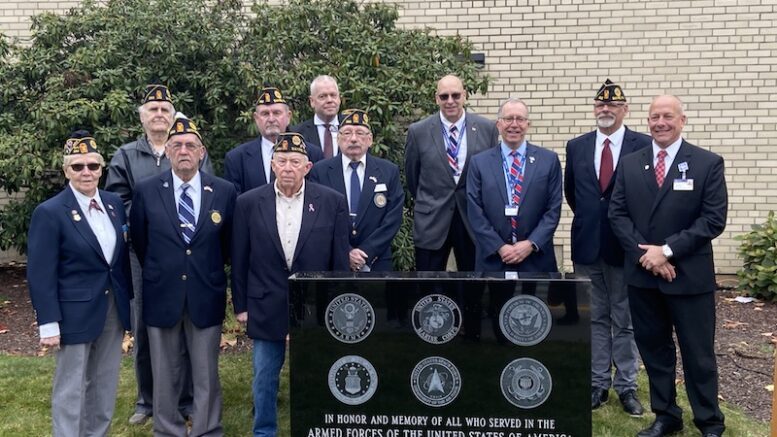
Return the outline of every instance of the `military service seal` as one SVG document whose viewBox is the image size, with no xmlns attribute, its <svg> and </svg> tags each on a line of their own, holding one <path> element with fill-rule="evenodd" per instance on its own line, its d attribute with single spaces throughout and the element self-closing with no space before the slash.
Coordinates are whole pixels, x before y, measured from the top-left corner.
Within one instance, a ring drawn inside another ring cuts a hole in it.
<svg viewBox="0 0 777 437">
<path fill-rule="evenodd" d="M 374 327 L 374 310 L 370 303 L 363 297 L 352 293 L 345 293 L 334 298 L 327 307 L 326 312 L 326 326 L 331 335 L 342 342 L 351 344 L 360 342 L 370 334 Z"/>
<path fill-rule="evenodd" d="M 426 405 L 434 407 L 441 407 L 449 404 L 455 400 L 459 393 L 461 388 L 461 376 L 459 371 L 451 361 L 441 357 L 433 356 L 421 360 L 414 368 L 411 374 L 410 382 L 412 391 L 418 400 Z"/>
<path fill-rule="evenodd" d="M 424 297 L 416 303 L 413 309 L 412 316 L 412 321 L 414 329 L 417 335 L 426 342 L 434 344 L 441 344 L 446 343 L 453 339 L 459 331 L 461 323 L 461 312 L 458 306 L 452 299 L 440 294 L 433 294 Z"/>
<path fill-rule="evenodd" d="M 502 393 L 506 400 L 517 407 L 523 409 L 532 409 L 538 407 L 548 399 L 552 389 L 552 379 L 547 369 L 542 363 L 530 358 L 520 358 L 513 361 L 506 366 L 501 375 L 500 382 Z"/>
<path fill-rule="evenodd" d="M 499 317 L 500 327 L 505 337 L 515 344 L 522 346 L 532 346 L 544 340 L 550 331 L 552 318 L 549 308 L 539 298 L 529 295 L 520 295 L 512 298 L 505 303 L 500 312 Z"/>
<path fill-rule="evenodd" d="M 375 369 L 370 362 L 359 356 L 353 355 L 349 355 L 341 358 L 334 363 L 331 367 L 328 374 L 328 383 L 331 393 L 341 402 L 348 405 L 358 405 L 367 402 L 374 394 L 378 385 L 378 377 Z"/>
</svg>

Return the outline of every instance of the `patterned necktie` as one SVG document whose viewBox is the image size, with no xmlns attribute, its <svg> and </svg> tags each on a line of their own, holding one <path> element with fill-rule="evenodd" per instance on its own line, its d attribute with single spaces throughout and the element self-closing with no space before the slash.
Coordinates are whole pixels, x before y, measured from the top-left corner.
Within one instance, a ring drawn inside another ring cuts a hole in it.
<svg viewBox="0 0 777 437">
<path fill-rule="evenodd" d="M 193 237 L 195 226 L 195 221 L 193 201 L 192 200 L 187 193 L 188 188 L 190 187 L 188 183 L 181 185 L 182 192 L 179 199 L 178 206 L 178 215 L 183 239 L 188 245 Z"/>
<path fill-rule="evenodd" d="M 332 135 L 330 130 L 331 128 L 331 124 L 327 123 L 323 125 L 325 130 L 324 131 L 324 146 L 323 150 L 325 158 L 331 158 L 333 155 L 333 140 Z"/>
<path fill-rule="evenodd" d="M 655 175 L 657 184 L 660 189 L 663 184 L 665 177 L 665 164 L 664 159 L 669 154 L 664 150 L 660 150 L 657 155 L 657 162 L 655 166 Z"/>
<path fill-rule="evenodd" d="M 350 180 L 350 214 L 355 223 L 355 218 L 358 211 L 359 204 L 359 200 L 361 195 L 361 188 L 357 170 L 360 164 L 360 161 L 354 161 L 349 164 L 352 170 Z"/>
<path fill-rule="evenodd" d="M 95 209 L 97 211 L 102 213 L 103 211 L 95 199 L 91 199 L 88 210 L 91 212 L 91 210 Z"/>
<path fill-rule="evenodd" d="M 609 138 L 605 138 L 603 145 L 604 145 L 602 152 L 600 163 L 599 180 L 601 193 L 604 193 L 610 182 L 613 175 L 613 158 L 610 146 L 610 142 Z"/>
<path fill-rule="evenodd" d="M 509 154 L 513 159 L 510 169 L 510 177 L 513 188 L 511 198 L 511 204 L 516 208 L 520 203 L 522 189 L 523 175 L 521 161 L 518 152 L 514 150 Z M 517 216 L 512 216 L 511 220 L 512 236 L 513 242 L 517 241 L 517 235 L 518 223 Z"/>
<path fill-rule="evenodd" d="M 458 154 L 458 129 L 456 125 L 452 125 L 448 133 L 448 143 L 446 149 L 448 160 L 449 165 L 454 175 L 459 175 Z"/>
</svg>

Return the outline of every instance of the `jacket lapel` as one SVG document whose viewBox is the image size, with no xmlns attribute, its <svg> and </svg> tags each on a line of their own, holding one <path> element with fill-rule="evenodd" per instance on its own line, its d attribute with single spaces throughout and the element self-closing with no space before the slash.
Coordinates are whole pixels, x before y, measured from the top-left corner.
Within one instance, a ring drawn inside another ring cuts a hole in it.
<svg viewBox="0 0 777 437">
<path fill-rule="evenodd" d="M 442 122 L 439 117 L 439 112 L 432 120 L 432 128 L 431 135 L 434 152 L 437 156 L 440 163 L 442 163 L 448 178 L 452 184 L 454 181 L 451 168 L 448 163 L 448 160 L 445 141 L 443 139 L 443 134 L 444 128 Z"/>
<path fill-rule="evenodd" d="M 264 195 L 254 207 L 259 209 L 260 215 L 262 218 L 271 240 L 281 258 L 285 261 L 285 257 L 278 230 L 276 215 L 276 209 L 275 188 L 265 191 Z"/>
<path fill-rule="evenodd" d="M 536 146 L 527 142 L 526 158 L 524 164 L 524 177 L 522 185 L 522 189 L 521 202 L 522 203 L 525 196 L 529 191 L 529 187 L 532 181 L 535 174 L 536 162 L 536 154 L 537 150 Z"/>
<path fill-rule="evenodd" d="M 338 154 L 336 157 L 331 158 L 328 164 L 327 176 L 331 185 L 330 186 L 345 196 L 346 192 L 341 158 Z"/>
<path fill-rule="evenodd" d="M 581 156 L 583 162 L 580 167 L 588 174 L 582 177 L 587 177 L 594 186 L 599 187 L 600 185 L 598 176 L 596 172 L 595 164 L 596 142 L 597 135 L 595 130 L 589 141 L 583 143 L 583 150 Z M 612 177 L 611 183 L 616 178 Z"/>
<path fill-rule="evenodd" d="M 479 150 L 478 131 L 478 127 L 476 121 L 468 120 L 465 115 L 465 131 L 467 146 L 467 155 L 462 170 L 462 175 L 466 175 L 471 156 L 475 155 Z M 459 179 L 459 184 L 465 183 L 466 176 Z M 446 158 L 446 164 L 447 162 L 447 156 Z"/>
<path fill-rule="evenodd" d="M 172 180 L 172 170 L 168 170 L 160 175 L 157 188 L 160 200 L 161 203 L 167 214 L 171 225 L 175 234 L 178 235 L 183 243 L 183 237 L 181 232 L 180 221 L 178 217 L 177 206 L 175 201 L 173 181 Z"/>
<path fill-rule="evenodd" d="M 305 188 L 301 225 L 298 239 L 293 258 L 292 265 L 296 260 L 304 244 L 313 228 L 318 217 L 321 206 L 318 203 L 319 194 L 311 184 L 306 183 Z"/>
<path fill-rule="evenodd" d="M 499 190 L 504 206 L 509 204 L 507 189 L 507 176 L 505 173 L 504 163 L 501 146 L 497 146 L 484 153 L 489 153 L 493 156 L 490 160 L 489 171 L 493 176 L 497 182 L 496 186 L 499 187 Z M 481 175 L 482 178 L 489 177 L 489 175 Z M 511 165 L 512 163 L 507 164 Z"/>
<path fill-rule="evenodd" d="M 99 259 L 106 263 L 107 262 L 98 241 L 91 228 L 72 191 L 72 187 L 68 185 L 66 189 L 67 191 L 66 198 L 64 204 L 68 218 L 71 221 L 78 232 L 96 252 Z"/>
<path fill-rule="evenodd" d="M 364 179 L 362 186 L 361 195 L 359 201 L 359 208 L 357 212 L 357 224 L 361 221 L 371 203 L 377 183 L 384 183 L 380 169 L 375 166 L 375 161 L 370 158 L 369 154 L 366 155 L 366 165 Z"/>
<path fill-rule="evenodd" d="M 110 203 L 105 200 L 105 195 L 104 197 L 101 192 L 101 198 L 105 207 L 107 208 L 108 215 L 116 233 L 116 244 L 112 259 L 109 264 L 113 265 L 118 257 L 122 246 L 126 243 L 124 231 L 123 226 L 124 228 L 125 223 L 121 223 L 117 214 L 116 213 L 116 208 L 123 208 L 123 205 L 115 205 Z"/>
<path fill-rule="evenodd" d="M 267 183 L 264 171 L 264 167 L 262 151 L 262 138 L 260 135 L 251 147 L 247 148 L 246 154 L 250 157 L 245 162 L 247 168 L 245 170 L 249 182 L 243 190 L 247 191 L 249 187 L 257 187 L 266 183 Z"/>
<path fill-rule="evenodd" d="M 201 192 L 201 200 L 200 209 L 194 234 L 192 240 L 196 239 L 204 225 L 209 218 L 209 212 L 211 211 L 215 193 L 214 194 L 212 183 L 212 178 L 207 174 L 200 172 Z"/>
</svg>

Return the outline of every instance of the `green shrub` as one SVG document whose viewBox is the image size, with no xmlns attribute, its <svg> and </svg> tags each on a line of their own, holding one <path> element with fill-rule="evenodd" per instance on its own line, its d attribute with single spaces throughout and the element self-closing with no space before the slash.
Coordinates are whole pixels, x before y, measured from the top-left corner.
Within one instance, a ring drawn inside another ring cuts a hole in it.
<svg viewBox="0 0 777 437">
<path fill-rule="evenodd" d="M 774 211 L 769 211 L 766 223 L 752 226 L 751 232 L 734 237 L 742 242 L 738 250 L 743 259 L 743 268 L 737 274 L 739 281 L 739 287 L 751 295 L 769 301 L 777 301 L 777 222 Z"/>
</svg>

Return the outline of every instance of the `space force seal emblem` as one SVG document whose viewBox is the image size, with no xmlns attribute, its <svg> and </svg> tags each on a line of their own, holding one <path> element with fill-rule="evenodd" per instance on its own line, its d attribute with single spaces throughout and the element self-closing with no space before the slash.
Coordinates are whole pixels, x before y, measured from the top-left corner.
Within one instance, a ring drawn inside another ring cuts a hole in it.
<svg viewBox="0 0 777 437">
<path fill-rule="evenodd" d="M 530 358 L 519 358 L 509 363 L 504 369 L 501 375 L 500 382 L 502 393 L 506 400 L 517 407 L 523 409 L 532 409 L 538 407 L 548 399 L 552 389 L 552 378 L 546 367 L 540 362 Z"/>
<path fill-rule="evenodd" d="M 441 407 L 449 404 L 455 400 L 459 393 L 461 388 L 461 378 L 460 373 L 454 364 L 445 358 L 433 356 L 421 360 L 414 368 L 411 374 L 411 388 L 417 399 L 426 405 L 434 407 Z"/>
<path fill-rule="evenodd" d="M 544 340 L 550 331 L 552 320 L 550 311 L 546 304 L 536 297 L 529 295 L 520 295 L 512 298 L 505 303 L 499 314 L 499 325 L 505 337 L 515 344 L 521 346 L 531 346 L 539 343 Z"/>
<path fill-rule="evenodd" d="M 367 402 L 374 394 L 377 389 L 378 383 L 378 377 L 375 369 L 370 362 L 359 356 L 353 355 L 349 355 L 341 358 L 334 363 L 331 367 L 328 374 L 328 385 L 331 392 L 337 400 L 348 405 L 358 405 Z"/>
<path fill-rule="evenodd" d="M 374 327 L 374 317 L 375 313 L 372 306 L 366 299 L 359 295 L 351 293 L 345 293 L 334 298 L 327 307 L 326 312 L 326 326 L 331 335 L 343 343 L 358 343 L 367 337 L 372 331 Z"/>
<path fill-rule="evenodd" d="M 429 343 L 436 344 L 442 344 L 451 341 L 457 334 L 461 325 L 461 312 L 459 307 L 452 299 L 440 294 L 433 294 L 424 297 L 417 302 L 412 311 L 412 321 L 413 327 L 417 335 L 423 340 Z"/>
</svg>

